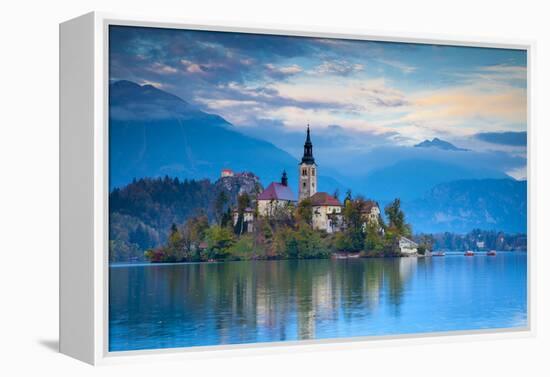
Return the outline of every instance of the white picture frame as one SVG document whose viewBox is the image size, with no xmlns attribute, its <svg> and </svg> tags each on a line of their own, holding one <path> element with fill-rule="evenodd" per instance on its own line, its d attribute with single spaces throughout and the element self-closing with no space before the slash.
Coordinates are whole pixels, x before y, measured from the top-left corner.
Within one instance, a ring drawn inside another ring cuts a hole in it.
<svg viewBox="0 0 550 377">
<path fill-rule="evenodd" d="M 533 57 L 535 46 L 534 41 L 499 40 L 480 38 L 467 38 L 409 33 L 366 32 L 362 30 L 328 30 L 310 27 L 303 27 L 186 21 L 93 12 L 60 24 L 60 352 L 91 364 L 100 364 L 155 359 L 221 356 L 307 350 L 335 349 L 379 346 L 391 344 L 408 344 L 535 336 L 534 301 L 535 277 L 533 268 L 536 255 L 532 234 L 534 214 L 532 203 L 535 184 L 533 155 L 536 144 L 535 131 L 532 123 Z M 222 346 L 215 346 L 139 351 L 108 352 L 108 114 L 108 25 L 121 25 L 301 36 L 483 47 L 521 49 L 527 50 L 528 62 L 528 254 L 528 326 L 519 330 L 479 330 L 393 336 L 348 338 Z"/>
</svg>

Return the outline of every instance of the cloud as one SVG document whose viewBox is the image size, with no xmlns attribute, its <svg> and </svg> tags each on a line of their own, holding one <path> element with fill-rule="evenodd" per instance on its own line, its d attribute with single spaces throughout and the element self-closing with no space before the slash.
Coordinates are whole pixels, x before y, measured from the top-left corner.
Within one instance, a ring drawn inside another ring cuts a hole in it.
<svg viewBox="0 0 550 377">
<path fill-rule="evenodd" d="M 384 64 L 390 66 L 399 70 L 403 73 L 405 74 L 409 74 L 413 72 L 417 69 L 417 67 L 410 65 L 404 63 L 399 61 L 386 59 L 379 59 L 377 60 Z"/>
<path fill-rule="evenodd" d="M 360 72 L 364 70 L 364 65 L 357 63 L 352 63 L 345 60 L 333 60 L 331 61 L 325 61 L 321 64 L 316 67 L 311 73 L 319 75 L 341 75 L 345 76 L 354 73 Z"/>
<path fill-rule="evenodd" d="M 486 132 L 484 133 L 479 133 L 474 136 L 478 139 L 489 143 L 496 144 L 511 146 L 527 146 L 527 132 Z"/>
<path fill-rule="evenodd" d="M 451 127 L 463 124 L 467 124 L 472 120 L 482 120 L 489 121 L 495 124 L 502 122 L 526 124 L 527 115 L 527 95 L 525 90 L 517 88 L 508 87 L 499 91 L 493 90 L 486 90 L 481 86 L 447 88 L 418 94 L 411 99 L 413 109 L 400 121 L 437 124 L 446 127 Z"/>
<path fill-rule="evenodd" d="M 150 67 L 151 71 L 162 75 L 169 74 L 174 74 L 178 72 L 178 69 L 175 68 L 169 65 L 157 62 L 154 62 Z"/>
<path fill-rule="evenodd" d="M 175 94 L 192 104 L 222 116 L 248 132 L 262 134 L 262 130 L 276 126 L 282 135 L 302 131 L 305 124 L 312 123 L 319 135 L 349 133 L 352 137 L 339 137 L 339 149 L 354 150 L 376 145 L 412 145 L 422 140 L 439 137 L 464 147 L 479 150 L 494 149 L 512 156 L 522 148 L 481 140 L 476 134 L 525 130 L 527 102 L 526 85 L 527 73 L 524 55 L 522 51 L 331 39 L 305 38 L 284 36 L 128 27 L 112 27 L 110 33 L 110 78 L 151 84 Z"/>
<path fill-rule="evenodd" d="M 498 87 L 514 86 L 525 87 L 527 82 L 527 67 L 523 66 L 502 64 L 498 64 L 494 65 L 488 65 L 474 68 L 467 71 L 459 70 L 449 74 L 462 80 L 463 84 L 474 85 L 478 85 L 483 82 L 485 86 L 492 85 Z"/>
<path fill-rule="evenodd" d="M 283 79 L 289 76 L 295 75 L 304 71 L 299 65 L 295 64 L 284 66 L 277 66 L 271 63 L 267 63 L 269 64 L 265 64 L 266 72 L 270 77 L 274 78 Z"/>
</svg>

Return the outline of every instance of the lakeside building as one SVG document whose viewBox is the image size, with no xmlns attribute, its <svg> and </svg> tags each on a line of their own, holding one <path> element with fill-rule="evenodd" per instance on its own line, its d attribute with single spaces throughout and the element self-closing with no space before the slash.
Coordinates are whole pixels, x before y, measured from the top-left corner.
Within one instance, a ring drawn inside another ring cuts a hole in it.
<svg viewBox="0 0 550 377">
<path fill-rule="evenodd" d="M 380 209 L 378 203 L 372 200 L 367 200 L 361 212 L 362 217 L 364 221 L 363 226 L 363 231 L 366 231 L 367 225 L 372 224 L 379 225 Z"/>
<path fill-rule="evenodd" d="M 328 233 L 332 233 L 340 230 L 342 222 L 342 206 L 338 199 L 324 192 L 318 192 L 310 197 L 313 212 L 312 219 L 312 225 L 314 229 L 324 230 Z"/>
<path fill-rule="evenodd" d="M 262 192 L 261 192 L 257 198 L 258 208 L 258 212 L 260 216 L 275 216 L 279 211 L 288 209 L 290 205 L 295 205 L 297 201 L 294 193 L 288 185 L 288 180 L 286 172 L 284 170 L 280 182 L 273 182 Z"/>
<path fill-rule="evenodd" d="M 254 231 L 254 209 L 248 207 L 243 210 L 243 227 L 242 231 L 243 233 L 247 232 L 249 233 Z M 236 208 L 232 211 L 233 225 L 234 227 L 237 226 L 238 221 L 239 217 L 239 212 Z"/>
<path fill-rule="evenodd" d="M 222 169 L 221 173 L 221 177 L 233 177 L 234 175 L 234 174 L 233 170 L 225 168 L 226 169 Z"/>
<path fill-rule="evenodd" d="M 399 248 L 401 253 L 407 255 L 412 255 L 417 254 L 418 250 L 418 244 L 415 242 L 405 237 L 400 237 L 399 244 Z"/>
</svg>

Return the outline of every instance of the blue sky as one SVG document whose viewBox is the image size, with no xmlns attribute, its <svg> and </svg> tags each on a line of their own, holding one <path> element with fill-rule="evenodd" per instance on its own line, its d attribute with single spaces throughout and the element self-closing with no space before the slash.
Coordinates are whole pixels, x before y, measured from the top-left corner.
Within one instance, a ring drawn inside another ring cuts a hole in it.
<svg viewBox="0 0 550 377">
<path fill-rule="evenodd" d="M 206 111 L 221 115 L 245 133 L 266 139 L 295 155 L 299 154 L 305 125 L 311 124 L 317 148 L 326 156 L 345 153 L 347 160 L 356 155 L 368 158 L 374 153 L 383 156 L 385 151 L 394 156 L 410 153 L 407 148 L 423 140 L 438 137 L 479 154 L 478 158 L 518 178 L 525 178 L 526 153 L 525 136 L 527 116 L 527 90 L 526 51 L 512 50 L 293 37 L 130 27 L 112 27 L 110 37 L 110 75 L 112 80 L 124 79 L 151 85 L 175 94 Z M 343 160 L 325 157 L 324 162 L 330 166 Z"/>
</svg>

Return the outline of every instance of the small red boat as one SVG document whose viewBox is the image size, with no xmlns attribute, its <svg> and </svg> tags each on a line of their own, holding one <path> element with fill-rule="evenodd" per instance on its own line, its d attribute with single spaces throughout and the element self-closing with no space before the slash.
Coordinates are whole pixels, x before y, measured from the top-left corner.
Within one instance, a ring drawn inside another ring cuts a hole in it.
<svg viewBox="0 0 550 377">
<path fill-rule="evenodd" d="M 491 250 L 487 252 L 487 256 L 496 256 L 497 254 L 498 253 L 494 250 Z"/>
<path fill-rule="evenodd" d="M 474 256 L 474 252 L 470 250 L 467 251 L 463 254 L 466 256 Z"/>
</svg>

